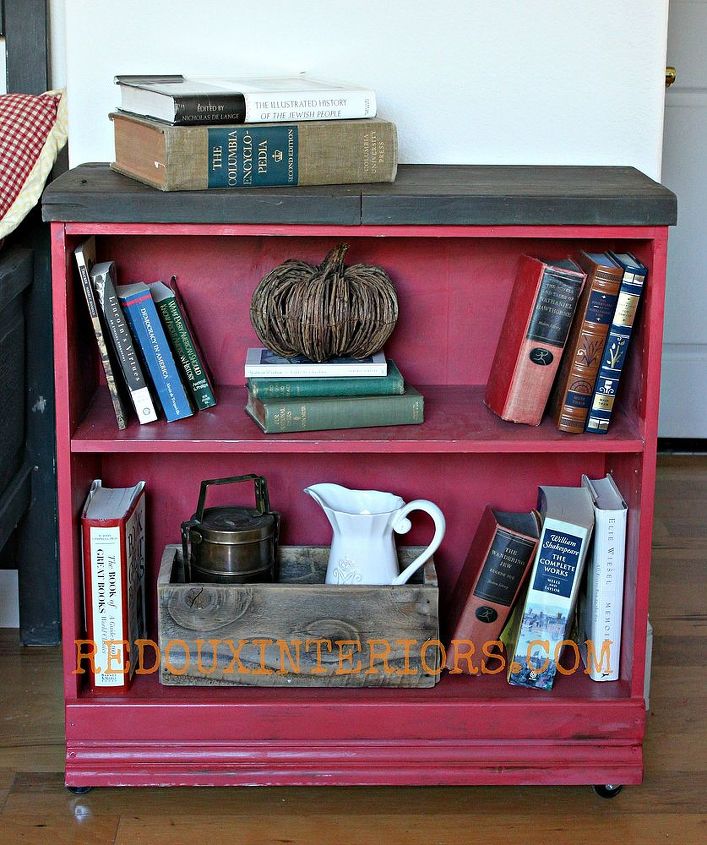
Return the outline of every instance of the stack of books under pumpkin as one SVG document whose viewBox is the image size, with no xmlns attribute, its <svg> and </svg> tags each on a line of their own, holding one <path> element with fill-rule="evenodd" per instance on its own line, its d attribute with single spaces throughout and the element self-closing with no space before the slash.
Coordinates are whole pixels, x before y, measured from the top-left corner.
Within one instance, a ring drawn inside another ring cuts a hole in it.
<svg viewBox="0 0 707 845">
<path fill-rule="evenodd" d="M 252 187 L 394 182 L 397 168 L 397 136 L 395 124 L 376 117 L 376 92 L 359 86 L 314 80 L 304 77 L 241 79 L 206 79 L 149 75 L 114 77 L 121 94 L 121 107 L 109 115 L 114 124 L 115 152 L 114 170 L 164 191 Z"/>
<path fill-rule="evenodd" d="M 248 395 L 246 411 L 265 433 L 277 433 L 416 424 L 424 422 L 424 398 L 416 389 L 406 383 L 396 364 L 381 352 L 363 359 L 342 358 L 318 364 L 302 357 L 285 358 L 263 347 L 248 349 L 245 367 Z"/>
</svg>

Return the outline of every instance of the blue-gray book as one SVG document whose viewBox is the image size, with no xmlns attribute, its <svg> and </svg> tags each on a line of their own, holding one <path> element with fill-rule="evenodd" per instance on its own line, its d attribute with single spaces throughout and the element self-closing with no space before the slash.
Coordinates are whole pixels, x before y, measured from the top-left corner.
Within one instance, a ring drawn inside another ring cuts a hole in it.
<svg viewBox="0 0 707 845">
<path fill-rule="evenodd" d="M 158 396 L 167 420 L 172 421 L 188 417 L 193 413 L 175 361 L 148 286 L 141 282 L 128 285 L 116 286 L 118 296 L 134 338 L 140 349 L 141 354 Z"/>
</svg>

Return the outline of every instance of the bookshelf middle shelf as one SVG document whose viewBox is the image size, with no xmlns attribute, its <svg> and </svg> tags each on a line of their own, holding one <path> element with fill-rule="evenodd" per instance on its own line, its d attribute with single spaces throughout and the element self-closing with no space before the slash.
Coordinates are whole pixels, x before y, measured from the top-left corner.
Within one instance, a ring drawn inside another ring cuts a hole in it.
<svg viewBox="0 0 707 845">
<path fill-rule="evenodd" d="M 105 384 L 99 386 L 71 439 L 71 451 L 75 453 L 354 453 L 447 454 L 482 453 L 555 453 L 572 454 L 641 453 L 645 447 L 638 420 L 623 413 L 617 414 L 608 433 L 604 435 L 572 435 L 558 432 L 549 417 L 538 427 L 508 423 L 496 417 L 483 403 L 484 386 L 419 386 L 425 401 L 425 420 L 424 424 L 275 434 L 263 434 L 244 411 L 247 397 L 245 387 L 222 386 L 218 393 L 218 406 L 184 420 L 170 423 L 162 420 L 141 426 L 134 420 L 125 431 L 118 431 Z"/>
</svg>

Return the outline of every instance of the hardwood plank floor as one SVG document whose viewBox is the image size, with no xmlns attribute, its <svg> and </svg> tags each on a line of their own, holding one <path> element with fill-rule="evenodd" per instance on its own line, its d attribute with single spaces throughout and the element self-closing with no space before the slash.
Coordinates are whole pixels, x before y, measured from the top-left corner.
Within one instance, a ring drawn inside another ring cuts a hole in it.
<svg viewBox="0 0 707 845">
<path fill-rule="evenodd" d="M 0 632 L 0 843 L 155 845 L 289 843 L 293 845 L 395 843 L 434 845 L 477 842 L 570 845 L 587 842 L 622 845 L 664 843 L 687 845 L 707 842 L 707 686 L 704 682 L 707 658 L 707 457 L 665 457 L 659 459 L 651 607 L 651 617 L 655 631 L 651 703 L 646 744 L 646 775 L 644 785 L 626 789 L 615 800 L 603 801 L 585 787 L 157 789 L 98 789 L 80 797 L 70 794 L 63 786 L 63 723 L 59 653 L 57 649 L 21 649 L 15 631 Z"/>
</svg>

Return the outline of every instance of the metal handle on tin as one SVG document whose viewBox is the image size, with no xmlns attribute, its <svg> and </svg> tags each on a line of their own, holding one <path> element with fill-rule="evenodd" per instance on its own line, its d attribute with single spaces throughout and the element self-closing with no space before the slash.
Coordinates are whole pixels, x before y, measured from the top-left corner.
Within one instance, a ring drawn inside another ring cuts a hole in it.
<svg viewBox="0 0 707 845">
<path fill-rule="evenodd" d="M 191 582 L 191 530 L 199 524 L 196 519 L 191 519 L 182 523 L 181 527 L 182 537 L 182 558 L 184 570 L 184 578 L 187 583 Z"/>
<path fill-rule="evenodd" d="M 256 507 L 260 514 L 270 513 L 270 508 L 269 497 L 266 479 L 255 474 L 248 474 L 239 476 L 207 480 L 201 481 L 200 493 L 196 513 L 194 519 L 198 522 L 202 522 L 208 486 L 213 486 L 250 481 L 254 481 Z"/>
</svg>

